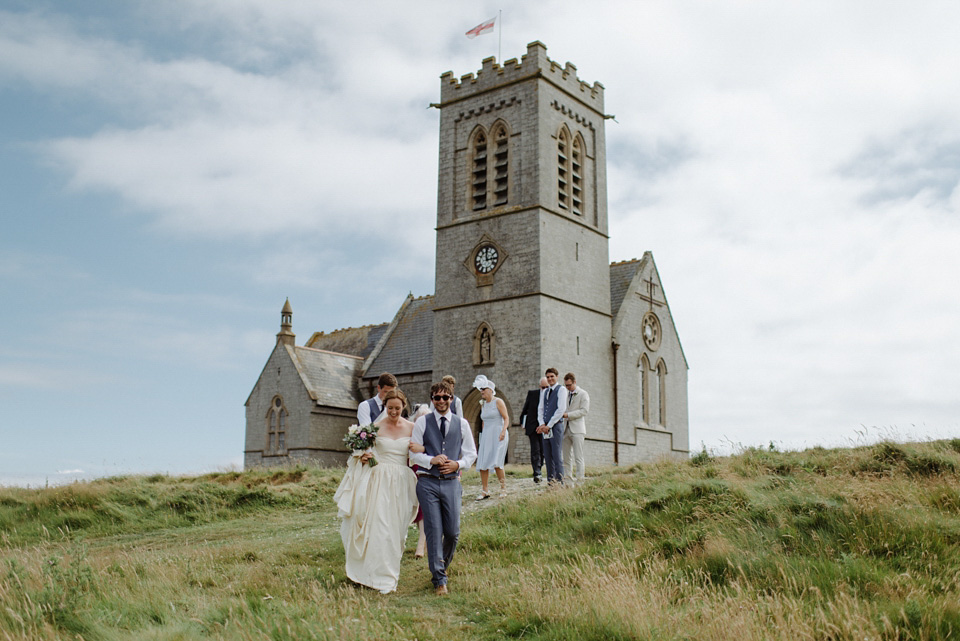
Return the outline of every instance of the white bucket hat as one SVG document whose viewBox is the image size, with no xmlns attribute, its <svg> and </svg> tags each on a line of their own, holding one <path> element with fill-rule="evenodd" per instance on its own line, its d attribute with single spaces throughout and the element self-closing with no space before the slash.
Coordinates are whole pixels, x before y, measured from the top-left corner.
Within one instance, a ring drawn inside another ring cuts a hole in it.
<svg viewBox="0 0 960 641">
<path fill-rule="evenodd" d="M 489 380 L 486 376 L 482 375 L 478 375 L 475 379 L 472 385 L 476 389 L 480 390 L 488 388 L 492 391 L 495 391 L 495 386 L 494 382 Z"/>
</svg>

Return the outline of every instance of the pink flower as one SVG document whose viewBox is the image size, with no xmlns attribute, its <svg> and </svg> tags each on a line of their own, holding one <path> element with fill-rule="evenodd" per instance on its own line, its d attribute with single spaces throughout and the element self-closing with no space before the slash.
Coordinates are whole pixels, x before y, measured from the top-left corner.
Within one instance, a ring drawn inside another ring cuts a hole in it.
<svg viewBox="0 0 960 641">
<path fill-rule="evenodd" d="M 366 436 L 366 432 L 361 432 L 360 435 L 360 437 L 365 439 L 367 435 Z"/>
</svg>

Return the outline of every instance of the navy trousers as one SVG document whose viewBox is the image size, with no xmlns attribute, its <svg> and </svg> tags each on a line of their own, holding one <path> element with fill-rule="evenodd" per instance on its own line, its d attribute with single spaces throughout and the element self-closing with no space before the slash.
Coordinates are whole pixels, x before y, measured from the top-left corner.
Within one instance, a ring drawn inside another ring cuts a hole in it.
<svg viewBox="0 0 960 641">
<path fill-rule="evenodd" d="M 543 438 L 543 449 L 547 472 L 548 482 L 553 482 L 562 483 L 563 476 L 562 443 L 564 430 L 563 421 L 558 421 L 552 429 L 552 438 Z"/>
<path fill-rule="evenodd" d="M 535 433 L 529 436 L 530 446 L 530 460 L 533 471 L 533 475 L 538 478 L 541 476 L 542 468 L 544 463 L 543 440 L 541 434 Z"/>
<path fill-rule="evenodd" d="M 427 475 L 419 476 L 416 491 L 423 514 L 424 533 L 427 546 L 428 566 L 432 576 L 433 586 L 447 585 L 447 569 L 452 561 L 457 545 L 460 529 L 460 516 L 462 500 L 462 487 L 458 478 L 443 480 Z"/>
</svg>

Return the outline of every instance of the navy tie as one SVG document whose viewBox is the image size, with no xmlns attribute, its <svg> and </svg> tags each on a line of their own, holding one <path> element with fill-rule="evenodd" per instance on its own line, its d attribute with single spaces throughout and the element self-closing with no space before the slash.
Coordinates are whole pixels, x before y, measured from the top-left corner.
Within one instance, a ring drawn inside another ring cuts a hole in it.
<svg viewBox="0 0 960 641">
<path fill-rule="evenodd" d="M 445 417 L 441 417 L 440 422 L 440 429 L 442 437 L 445 438 L 446 434 L 446 423 L 447 419 Z"/>
</svg>

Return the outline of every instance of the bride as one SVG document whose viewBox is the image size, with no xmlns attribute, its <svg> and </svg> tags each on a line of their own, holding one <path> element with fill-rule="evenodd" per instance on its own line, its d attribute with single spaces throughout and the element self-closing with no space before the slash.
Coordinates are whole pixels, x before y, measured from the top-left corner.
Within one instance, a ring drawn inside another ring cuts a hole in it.
<svg viewBox="0 0 960 641">
<path fill-rule="evenodd" d="M 361 456 L 351 456 L 342 481 L 334 497 L 342 523 L 341 534 L 346 556 L 346 574 L 354 582 L 376 589 L 385 594 L 395 590 L 398 582 L 401 558 L 408 529 L 417 515 L 416 476 L 408 466 L 408 449 L 414 424 L 400 416 L 407 400 L 400 390 L 392 390 L 385 395 L 385 414 L 377 424 L 380 428 L 373 447 Z M 371 468 L 367 463 L 374 456 L 378 464 Z"/>
</svg>

